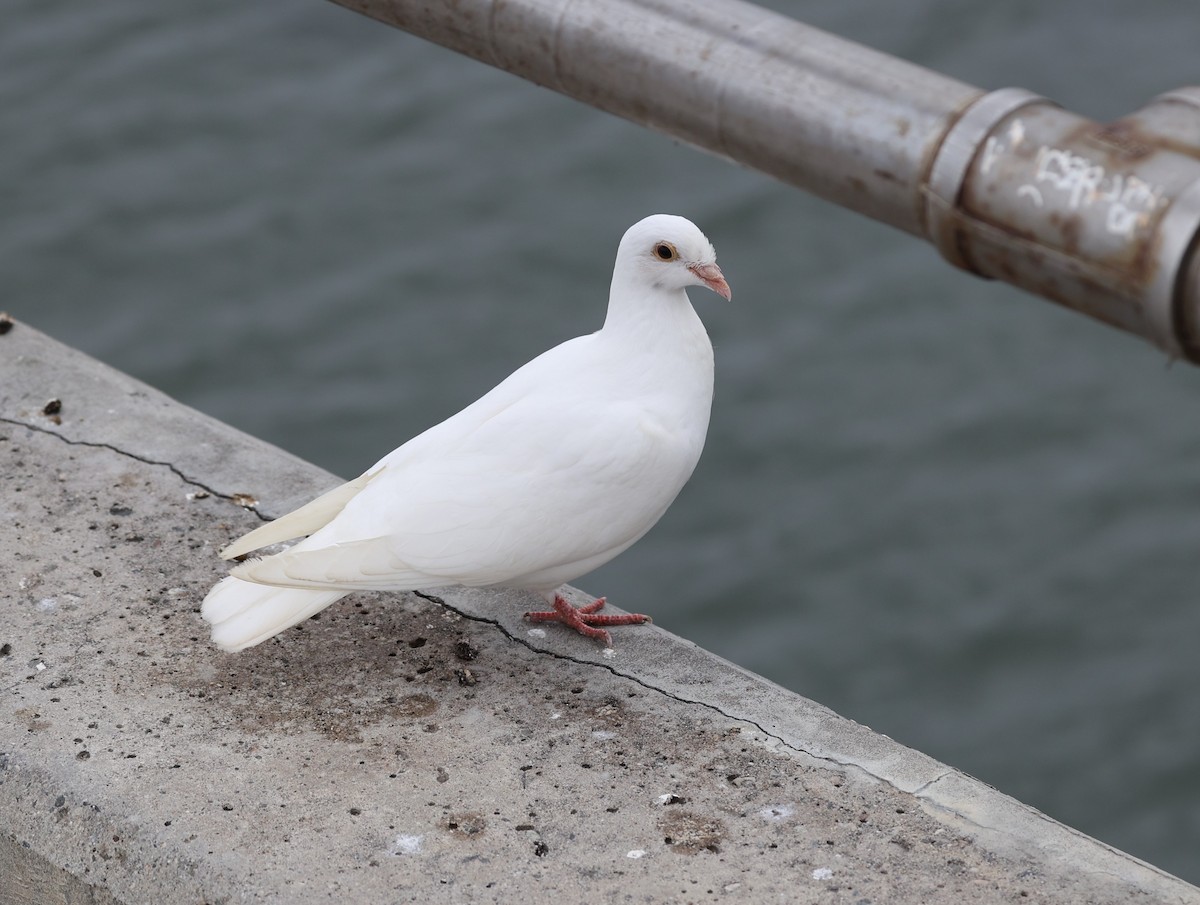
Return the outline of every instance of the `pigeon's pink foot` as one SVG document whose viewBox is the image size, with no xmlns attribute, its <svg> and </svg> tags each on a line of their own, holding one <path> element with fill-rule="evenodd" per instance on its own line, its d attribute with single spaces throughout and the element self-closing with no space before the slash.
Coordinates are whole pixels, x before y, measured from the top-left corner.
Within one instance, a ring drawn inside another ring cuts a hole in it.
<svg viewBox="0 0 1200 905">
<path fill-rule="evenodd" d="M 613 646 L 610 632 L 596 626 L 637 625 L 652 622 L 651 617 L 641 614 L 601 615 L 597 612 L 605 606 L 606 598 L 599 598 L 591 603 L 577 608 L 572 605 L 560 594 L 555 594 L 554 611 L 535 611 L 525 613 L 525 618 L 534 622 L 556 621 L 566 624 L 585 636 L 601 640 L 608 646 Z"/>
</svg>

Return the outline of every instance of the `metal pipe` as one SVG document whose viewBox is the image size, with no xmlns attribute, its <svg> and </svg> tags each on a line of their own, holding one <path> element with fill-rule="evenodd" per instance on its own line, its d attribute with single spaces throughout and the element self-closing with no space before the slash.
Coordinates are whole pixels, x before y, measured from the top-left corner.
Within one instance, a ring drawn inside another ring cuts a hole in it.
<svg viewBox="0 0 1200 905">
<path fill-rule="evenodd" d="M 341 5 L 776 177 L 848 208 L 932 241 L 950 262 L 986 277 L 998 278 L 1149 339 L 1173 356 L 1200 361 L 1200 88 L 1179 89 L 1112 125 L 1096 124 L 1018 88 L 989 93 L 738 0 L 333 0 Z"/>
<path fill-rule="evenodd" d="M 952 127 L 934 162 L 927 191 L 929 236 L 950 262 L 985 276 L 1001 279 L 1148 339 L 1173 356 L 1200 363 L 1200 341 L 1196 313 L 1200 305 L 1200 285 L 1185 278 L 1200 235 L 1200 89 L 1185 89 L 1162 96 L 1142 110 L 1110 124 L 1099 124 L 1065 111 L 1044 98 L 1017 89 L 1002 89 L 977 100 Z"/>
</svg>

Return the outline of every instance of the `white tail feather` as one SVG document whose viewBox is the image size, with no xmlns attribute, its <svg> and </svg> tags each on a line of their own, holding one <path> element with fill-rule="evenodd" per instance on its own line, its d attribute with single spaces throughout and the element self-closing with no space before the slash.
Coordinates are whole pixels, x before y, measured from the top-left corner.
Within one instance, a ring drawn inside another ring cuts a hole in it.
<svg viewBox="0 0 1200 905">
<path fill-rule="evenodd" d="M 212 641 L 225 651 L 234 652 L 256 645 L 305 620 L 344 596 L 348 591 L 322 591 L 272 587 L 228 577 L 215 584 L 201 606 L 201 616 L 212 625 Z"/>
</svg>

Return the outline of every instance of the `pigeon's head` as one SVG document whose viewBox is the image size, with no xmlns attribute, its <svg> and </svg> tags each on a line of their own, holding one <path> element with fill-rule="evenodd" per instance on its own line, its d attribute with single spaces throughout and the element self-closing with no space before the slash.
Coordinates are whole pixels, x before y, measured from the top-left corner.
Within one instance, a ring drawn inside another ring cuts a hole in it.
<svg viewBox="0 0 1200 905">
<path fill-rule="evenodd" d="M 621 241 L 617 257 L 617 270 L 625 268 L 633 279 L 663 290 L 682 290 L 689 286 L 705 286 L 729 301 L 731 290 L 716 262 L 715 250 L 703 233 L 689 220 L 676 215 L 656 214 L 643 219 L 628 229 Z"/>
</svg>

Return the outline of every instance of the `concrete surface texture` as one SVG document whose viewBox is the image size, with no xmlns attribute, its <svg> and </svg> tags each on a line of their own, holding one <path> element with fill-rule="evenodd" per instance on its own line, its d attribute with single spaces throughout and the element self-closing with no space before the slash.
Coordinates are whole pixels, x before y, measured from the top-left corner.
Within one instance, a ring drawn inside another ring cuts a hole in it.
<svg viewBox="0 0 1200 905">
<path fill-rule="evenodd" d="M 1060 824 L 965 775 L 653 627 L 617 630 L 615 653 L 557 626 L 532 627 L 520 615 L 537 601 L 519 594 L 453 589 L 438 594 L 354 594 L 300 627 L 247 652 L 229 656 L 211 646 L 197 609 L 209 586 L 225 572 L 215 550 L 251 527 L 335 483 L 334 477 L 188 408 L 18 322 L 0 338 L 0 897 L 4 903 L 467 902 L 755 902 L 936 903 L 985 902 L 1200 902 L 1200 890 Z"/>
</svg>

